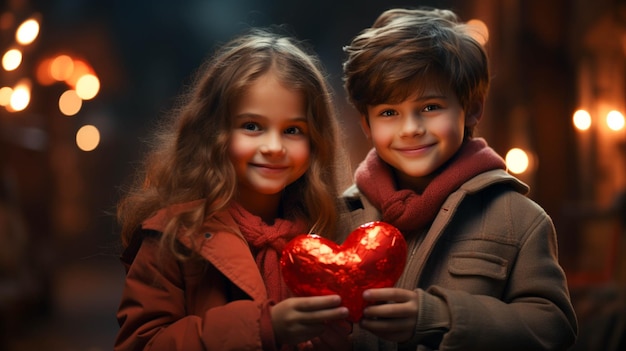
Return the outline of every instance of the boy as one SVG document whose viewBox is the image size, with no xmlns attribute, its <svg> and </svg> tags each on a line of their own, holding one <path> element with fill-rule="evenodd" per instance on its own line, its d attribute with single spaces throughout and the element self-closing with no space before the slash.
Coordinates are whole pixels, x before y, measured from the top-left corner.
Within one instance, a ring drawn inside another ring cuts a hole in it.
<svg viewBox="0 0 626 351">
<path fill-rule="evenodd" d="M 364 309 L 364 316 L 354 331 L 355 350 L 418 349 L 467 350 L 563 350 L 575 342 L 577 322 L 570 300 L 565 275 L 557 260 L 556 234 L 552 221 L 542 208 L 525 196 L 529 187 L 506 172 L 505 163 L 483 139 L 473 137 L 473 130 L 481 119 L 490 79 L 486 52 L 452 11 L 432 9 L 392 9 L 381 14 L 372 27 L 361 32 L 345 50 L 349 56 L 344 64 L 345 85 L 350 101 L 360 113 L 363 130 L 374 146 L 355 171 L 355 184 L 343 194 L 351 210 L 344 222 L 344 234 L 361 224 L 374 220 L 386 221 L 401 230 L 409 246 L 406 269 L 394 288 L 372 289 L 364 292 L 364 298 L 374 304 Z"/>
</svg>

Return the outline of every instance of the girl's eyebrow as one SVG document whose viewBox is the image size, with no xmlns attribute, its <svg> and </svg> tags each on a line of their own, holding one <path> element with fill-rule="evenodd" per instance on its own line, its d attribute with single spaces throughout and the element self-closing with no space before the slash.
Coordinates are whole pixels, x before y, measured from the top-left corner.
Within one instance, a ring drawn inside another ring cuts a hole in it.
<svg viewBox="0 0 626 351">
<path fill-rule="evenodd" d="M 240 113 L 242 114 L 235 115 L 234 118 L 237 119 L 245 119 L 249 118 L 253 119 L 257 119 L 268 120 L 272 118 L 266 116 L 253 113 Z M 288 119 L 288 121 L 293 122 L 302 122 L 307 123 L 308 121 L 307 117 L 302 116 L 296 116 L 298 117 L 293 117 Z"/>
<path fill-rule="evenodd" d="M 309 120 L 305 117 L 303 116 L 300 116 L 296 117 L 290 119 L 294 122 L 302 122 L 307 123 L 308 121 Z"/>
<path fill-rule="evenodd" d="M 233 116 L 237 119 L 245 119 L 249 118 L 256 119 L 264 119 L 268 118 L 262 115 L 251 113 L 243 113 Z"/>
</svg>

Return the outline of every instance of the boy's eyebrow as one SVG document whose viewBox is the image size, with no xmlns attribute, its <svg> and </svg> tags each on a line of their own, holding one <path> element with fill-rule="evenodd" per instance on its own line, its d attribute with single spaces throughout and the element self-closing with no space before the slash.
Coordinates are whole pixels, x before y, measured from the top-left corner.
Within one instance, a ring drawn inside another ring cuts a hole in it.
<svg viewBox="0 0 626 351">
<path fill-rule="evenodd" d="M 440 92 L 427 92 L 427 93 L 416 95 L 412 98 L 410 96 L 401 101 L 382 101 L 377 103 L 369 104 L 367 105 L 370 106 L 395 105 L 399 104 L 403 101 L 409 100 L 413 102 L 418 102 L 426 100 L 435 99 L 448 99 L 450 95 Z"/>
<path fill-rule="evenodd" d="M 428 92 L 428 93 L 417 95 L 413 100 L 413 101 L 417 101 L 431 99 L 444 99 L 448 97 L 446 94 L 438 92 Z"/>
</svg>

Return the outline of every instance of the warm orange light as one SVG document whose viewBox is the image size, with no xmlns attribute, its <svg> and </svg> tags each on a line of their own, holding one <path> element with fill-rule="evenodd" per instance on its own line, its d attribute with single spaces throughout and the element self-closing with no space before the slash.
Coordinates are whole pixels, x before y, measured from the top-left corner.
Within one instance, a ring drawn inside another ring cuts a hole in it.
<svg viewBox="0 0 626 351">
<path fill-rule="evenodd" d="M 50 57 L 39 62 L 36 69 L 36 78 L 38 82 L 42 85 L 46 86 L 54 84 L 56 80 L 51 73 L 51 66 L 53 61 Z"/>
<path fill-rule="evenodd" d="M 64 115 L 68 116 L 72 116 L 78 113 L 82 106 L 82 101 L 80 97 L 76 93 L 76 91 L 72 90 L 67 90 L 60 96 L 59 101 L 59 109 Z"/>
<path fill-rule="evenodd" d="M 16 40 L 19 44 L 26 45 L 31 44 L 37 37 L 39 33 L 40 26 L 38 21 L 32 18 L 23 22 L 18 28 L 15 35 Z"/>
<path fill-rule="evenodd" d="M 5 106 L 9 105 L 13 91 L 13 89 L 5 86 L 5 87 L 0 88 L 0 106 Z"/>
<path fill-rule="evenodd" d="M 76 143 L 79 148 L 84 151 L 91 151 L 95 149 L 99 145 L 100 139 L 100 135 L 99 131 L 95 126 L 91 125 L 85 125 L 79 129 L 76 135 Z"/>
<path fill-rule="evenodd" d="M 73 73 L 74 65 L 73 61 L 71 57 L 67 55 L 59 55 L 53 59 L 50 65 L 50 74 L 55 80 L 60 81 L 64 81 L 70 77 Z"/>
<path fill-rule="evenodd" d="M 573 116 L 573 123 L 575 127 L 579 130 L 584 131 L 589 129 L 591 125 L 591 117 L 589 113 L 585 110 L 580 109 L 576 111 Z"/>
<path fill-rule="evenodd" d="M 614 131 L 618 131 L 623 129 L 625 124 L 625 120 L 623 115 L 619 111 L 613 110 L 607 114 L 606 119 L 607 126 L 612 130 Z"/>
<path fill-rule="evenodd" d="M 87 74 L 92 74 L 95 72 L 90 65 L 86 61 L 79 59 L 73 59 L 73 71 L 70 77 L 66 79 L 66 83 L 75 90 L 78 79 Z"/>
<path fill-rule="evenodd" d="M 18 68 L 22 61 L 22 52 L 18 49 L 11 49 L 6 51 L 2 58 L 2 67 L 7 71 L 12 71 Z"/>
<path fill-rule="evenodd" d="M 30 81 L 26 80 L 21 80 L 13 89 L 10 100 L 9 106 L 12 111 L 21 111 L 25 109 L 29 105 L 30 101 L 31 93 L 31 86 Z"/>
<path fill-rule="evenodd" d="M 530 162 L 528 155 L 525 151 L 519 148 L 511 148 L 507 153 L 505 159 L 508 170 L 512 173 L 516 174 L 520 174 L 524 172 L 528 169 Z"/>
<path fill-rule="evenodd" d="M 99 91 L 100 87 L 100 81 L 95 75 L 91 74 L 85 74 L 77 80 L 76 87 L 76 91 L 79 97 L 85 100 L 89 100 L 95 97 Z"/>
<path fill-rule="evenodd" d="M 489 31 L 487 25 L 483 21 L 476 19 L 472 19 L 466 22 L 469 29 L 469 34 L 482 45 L 484 45 L 488 42 L 489 38 Z"/>
</svg>

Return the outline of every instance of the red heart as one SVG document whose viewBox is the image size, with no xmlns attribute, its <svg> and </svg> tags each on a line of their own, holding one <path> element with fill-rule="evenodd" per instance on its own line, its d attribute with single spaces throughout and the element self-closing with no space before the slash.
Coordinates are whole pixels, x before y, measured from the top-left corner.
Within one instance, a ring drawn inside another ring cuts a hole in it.
<svg viewBox="0 0 626 351">
<path fill-rule="evenodd" d="M 296 296 L 312 296 L 336 294 L 342 296 L 342 304 L 350 310 L 349 321 L 356 322 L 361 318 L 363 309 L 367 304 L 362 297 L 362 293 L 367 289 L 393 286 L 402 273 L 406 262 L 407 245 L 399 229 L 387 223 L 381 222 L 369 222 L 355 229 L 341 245 L 316 235 L 299 235 L 288 243 L 284 248 L 281 259 L 283 279 Z"/>
</svg>

